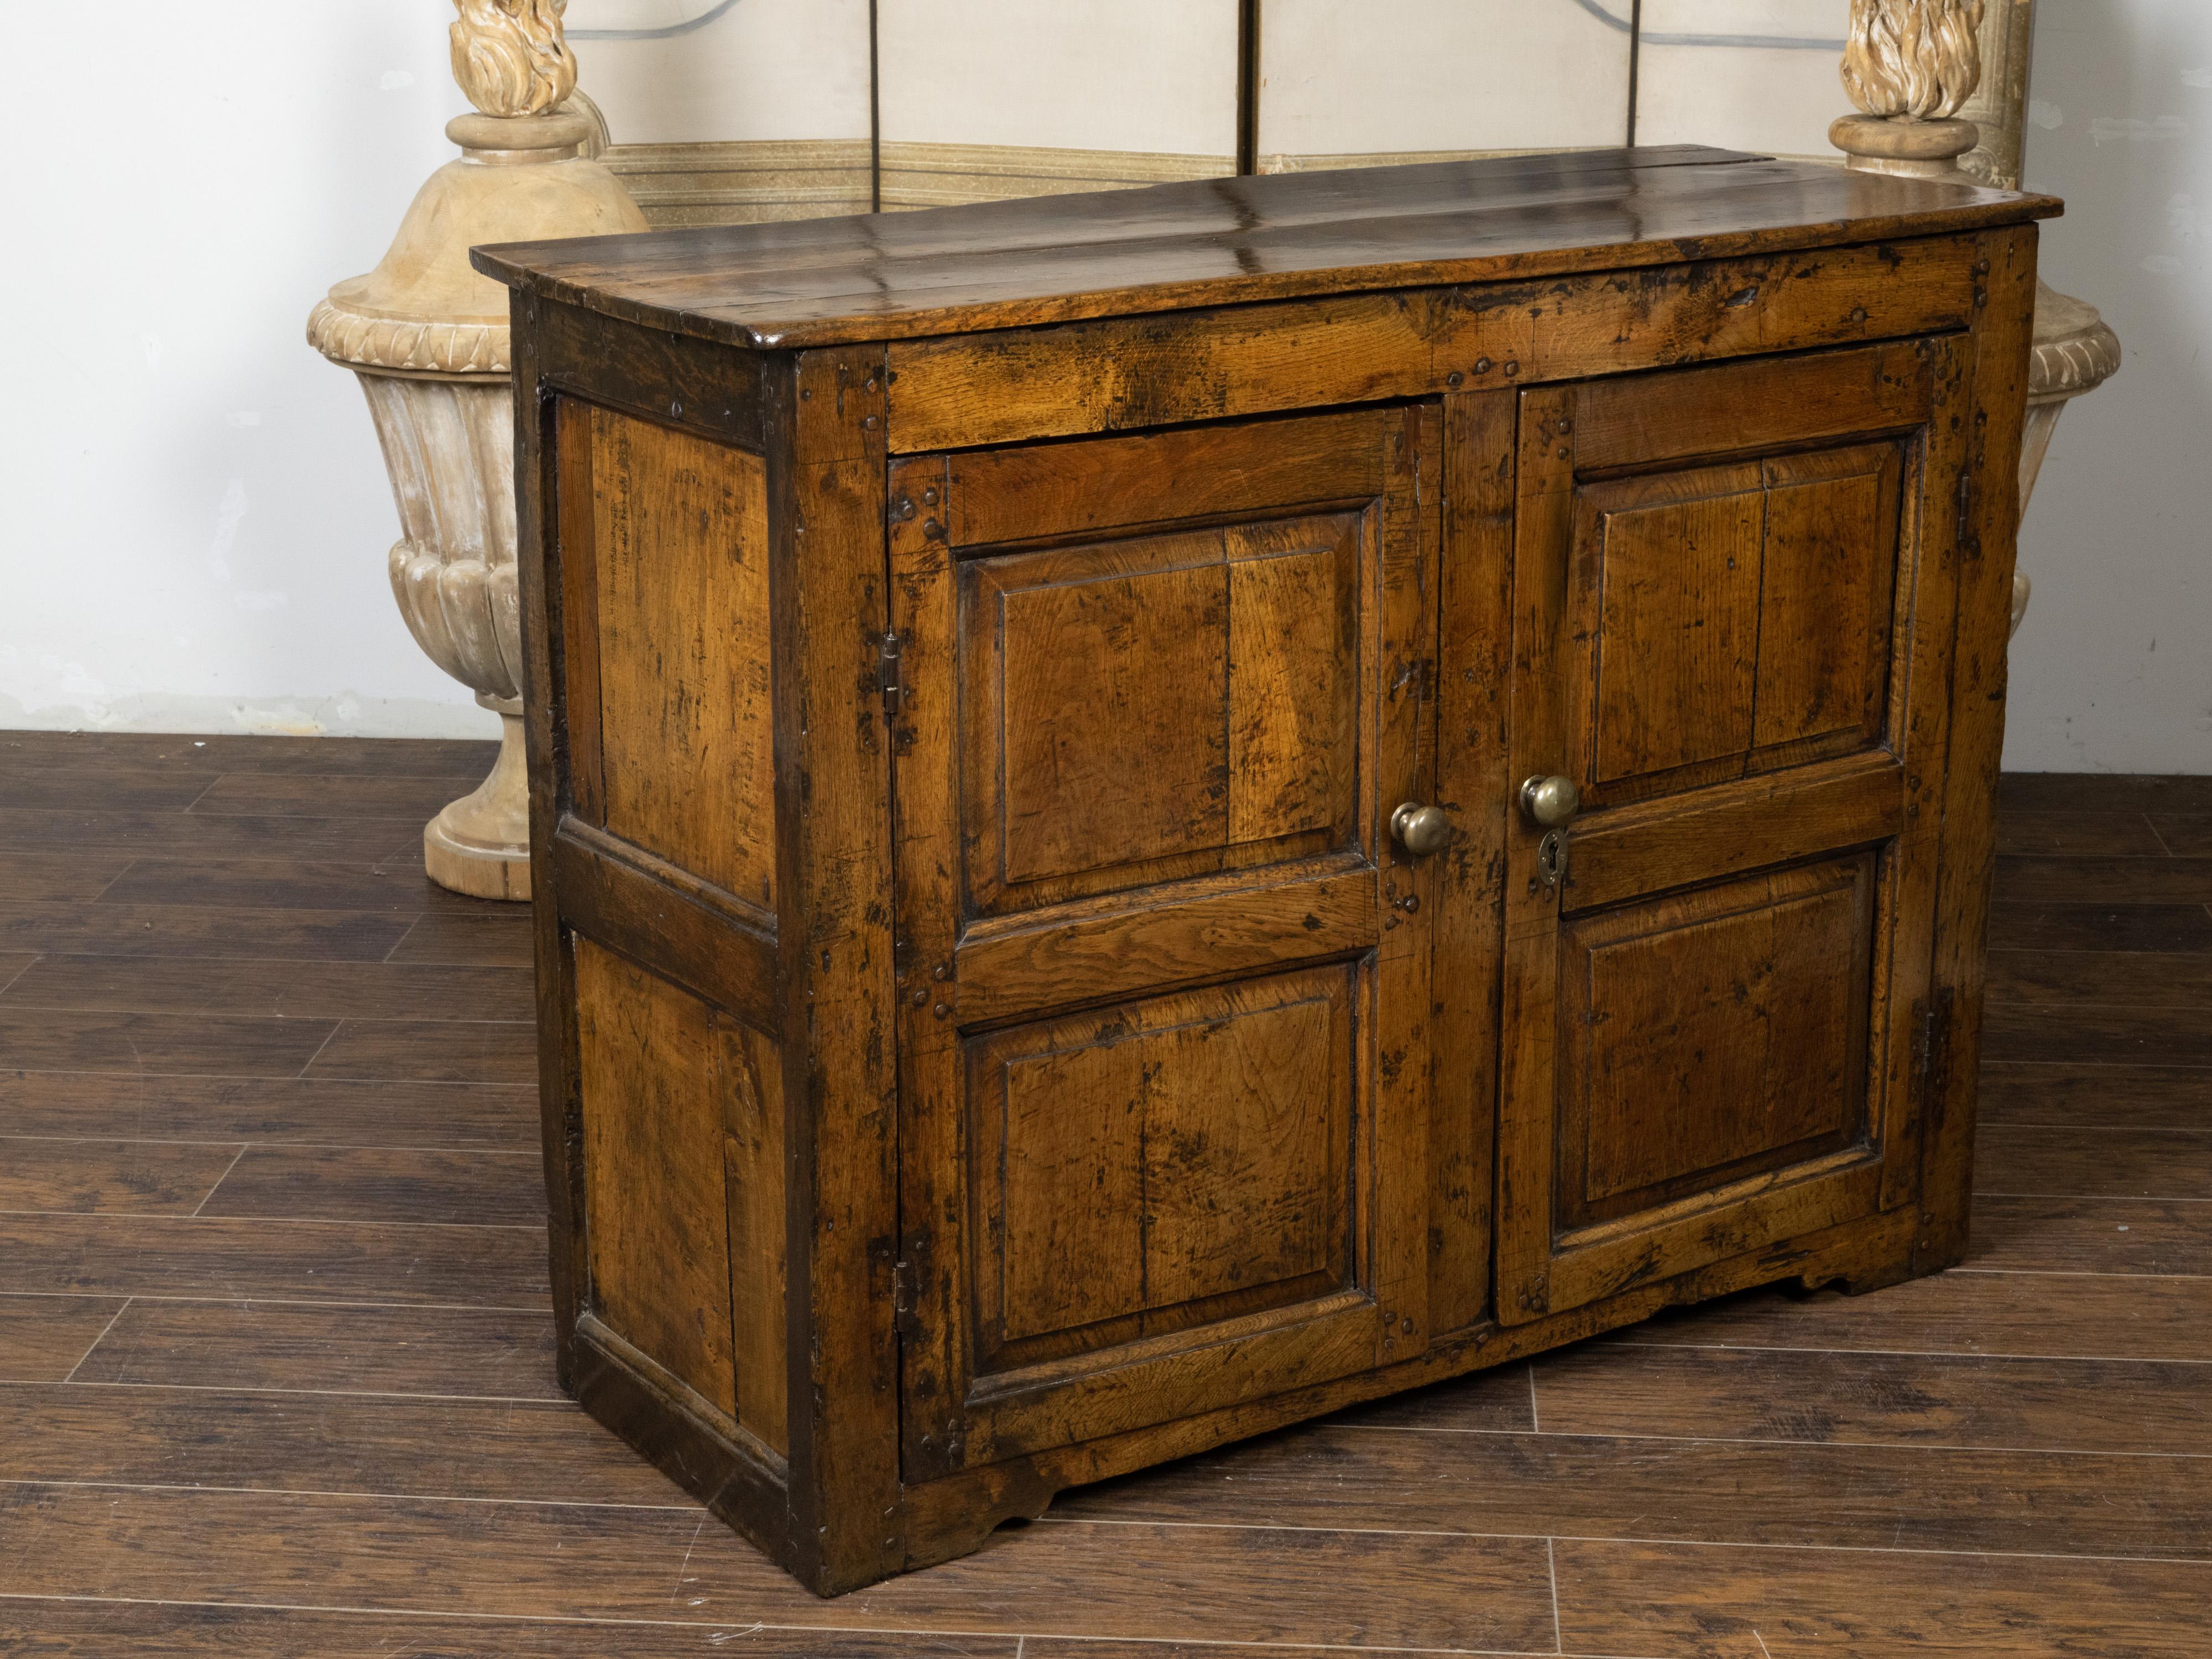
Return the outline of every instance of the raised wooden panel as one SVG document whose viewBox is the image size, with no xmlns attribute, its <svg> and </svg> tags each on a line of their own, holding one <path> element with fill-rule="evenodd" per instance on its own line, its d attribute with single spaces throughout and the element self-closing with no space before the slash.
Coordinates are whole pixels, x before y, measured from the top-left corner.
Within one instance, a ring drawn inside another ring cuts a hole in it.
<svg viewBox="0 0 2212 1659">
<path fill-rule="evenodd" d="M 1875 859 L 1871 853 L 1735 881 L 1574 919 L 1563 927 L 1559 1014 L 1562 1050 L 1558 1224 L 1563 1230 L 1632 1214 L 1680 1196 L 1837 1151 L 1864 1133 Z"/>
<path fill-rule="evenodd" d="M 1342 513 L 982 557 L 962 566 L 960 640 L 966 766 L 960 791 L 971 908 L 985 914 L 1349 846 L 1354 842 L 1358 582 L 1365 514 Z"/>
<path fill-rule="evenodd" d="M 1882 739 L 1889 702 L 1905 453 L 1893 441 L 1589 483 L 1577 490 L 1571 581 L 1583 663 L 1574 680 L 1571 720 L 1589 744 L 1583 762 L 1590 805 L 1612 805 L 1872 746 Z"/>
<path fill-rule="evenodd" d="M 730 1287 L 738 1421 L 740 1425 L 779 1455 L 788 1452 L 786 1146 L 782 1071 L 774 1042 L 757 1030 L 736 1024 L 717 1012 L 714 1020 L 721 1076 L 717 1080 L 724 1115 L 724 1172 L 728 1218 Z"/>
<path fill-rule="evenodd" d="M 1741 752 L 1749 746 L 1753 725 L 1751 702 L 1759 609 L 1759 555 L 1765 507 L 1759 469 L 1755 465 L 1644 481 L 1595 497 L 1590 504 L 1596 535 L 1598 643 L 1595 669 L 1593 781 L 1604 783 Z"/>
<path fill-rule="evenodd" d="M 586 601 L 568 627 L 593 635 L 580 658 L 596 658 L 598 754 L 578 756 L 580 808 L 596 814 L 611 832 L 744 900 L 767 908 L 775 903 L 774 798 L 769 710 L 767 489 L 761 457 L 601 407 L 588 410 L 589 547 L 564 556 L 589 558 L 588 586 L 571 569 L 569 587 Z M 591 691 L 571 682 L 572 703 Z"/>
<path fill-rule="evenodd" d="M 1352 969 L 1337 965 L 1180 994 L 993 1034 L 971 1042 L 967 1060 L 971 1170 L 981 1237 L 992 1243 L 975 1257 L 987 1369 L 1152 1336 L 1321 1295 L 1349 1283 L 1353 1109 Z"/>
<path fill-rule="evenodd" d="M 767 1037 L 626 958 L 580 937 L 574 945 L 583 1178 L 591 1308 L 604 1326 L 778 1454 L 787 1447 L 782 1088 L 774 1047 Z"/>
<path fill-rule="evenodd" d="M 1881 731 L 1887 685 L 1899 538 L 1899 451 L 1893 443 L 1770 459 L 1765 464 L 1767 510 L 1753 746 L 1762 748 L 1841 732 L 1856 732 L 1870 744 Z"/>
<path fill-rule="evenodd" d="M 592 1306 L 602 1322 L 728 1417 L 735 1414 L 735 1369 L 731 1334 L 728 1215 L 724 1178 L 723 1121 L 717 1089 L 718 1049 L 711 1009 L 696 999 L 588 940 L 578 939 L 575 952 L 585 1201 Z"/>
</svg>

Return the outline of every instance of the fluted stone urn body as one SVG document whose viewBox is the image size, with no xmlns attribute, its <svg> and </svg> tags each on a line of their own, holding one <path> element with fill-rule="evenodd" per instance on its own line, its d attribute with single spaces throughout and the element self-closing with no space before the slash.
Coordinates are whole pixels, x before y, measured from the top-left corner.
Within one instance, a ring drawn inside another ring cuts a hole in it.
<svg viewBox="0 0 2212 1659">
<path fill-rule="evenodd" d="M 427 181 L 375 271 L 336 286 L 310 317 L 309 343 L 362 380 L 399 509 L 401 535 L 388 556 L 393 593 L 413 637 L 434 662 L 503 719 L 501 751 L 477 790 L 443 809 L 424 830 L 427 870 L 442 886 L 480 897 L 526 900 L 530 896 L 526 788 L 521 735 L 521 672 L 513 462 L 513 412 L 506 289 L 470 269 L 467 251 L 476 245 L 642 231 L 647 222 L 613 174 L 585 155 L 595 130 L 586 115 L 565 112 L 508 117 L 464 115 L 447 128 L 464 153 Z"/>
<path fill-rule="evenodd" d="M 1972 184 L 1960 159 L 1975 148 L 1980 135 L 1975 123 L 1956 118 L 1978 86 L 1982 68 L 1978 40 L 1987 0 L 1853 0 L 1842 81 L 1858 112 L 1834 121 L 1829 137 L 1852 169 Z M 2096 389 L 2123 366 L 2120 343 L 2094 307 L 2039 282 L 2033 336 L 2027 412 L 2018 480 L 2020 509 L 2024 516 L 2058 421 L 2068 403 Z M 2030 576 L 2016 571 L 2011 605 L 2010 629 L 2018 634 L 2033 592 Z M 2014 177 L 1999 181 L 2012 188 L 2021 182 Z"/>
</svg>

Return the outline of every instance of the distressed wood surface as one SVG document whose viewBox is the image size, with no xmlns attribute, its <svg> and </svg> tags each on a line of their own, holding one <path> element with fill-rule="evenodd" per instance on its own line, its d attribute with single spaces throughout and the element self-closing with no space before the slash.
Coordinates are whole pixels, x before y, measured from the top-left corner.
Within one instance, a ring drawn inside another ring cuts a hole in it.
<svg viewBox="0 0 2212 1659">
<path fill-rule="evenodd" d="M 1981 476 L 2019 424 L 2007 355 L 2043 200 L 1685 151 L 1595 154 L 1233 185 L 1083 202 L 562 252 L 564 276 L 516 271 L 515 323 L 535 356 L 519 406 L 531 561 L 547 1169 L 565 1381 L 586 1408 L 823 1595 L 970 1553 L 1066 1489 L 1621 1327 L 1660 1308 L 1784 1279 L 1870 1291 L 1948 1262 L 1964 1223 L 1982 915 L 1971 898 L 1993 779 L 1950 765 L 1990 739 L 1990 700 L 1962 704 L 1954 646 L 1981 640 L 1980 580 L 2011 544 Z M 155 907 L 236 891 L 244 862 L 192 848 L 158 863 L 115 848 L 27 862 L 28 902 Z M 401 1055 L 428 1020 L 301 1027 L 309 1078 L 506 1079 L 523 1057 L 481 1036 Z M 232 1038 L 151 1012 L 61 1011 L 35 1025 L 0 1012 L 0 1036 L 121 1056 L 137 1018 L 154 1062 L 191 1072 Z M 2063 1261 L 2090 1246 L 2092 1194 L 1989 1193 L 1996 1261 Z M 2171 1199 L 2142 1198 L 2127 1272 L 2195 1259 Z M 1581 789 L 1582 817 L 1564 837 L 1512 810 L 1516 779 L 1558 772 Z M 101 1171 L 53 1158 L 26 1186 L 123 1206 Z M 2079 1022 L 2094 1055 L 2136 1059 L 2143 1027 L 2109 1009 Z M 445 1175 L 422 1160 L 368 1173 L 422 1203 Z M 395 887 L 343 885 L 362 916 L 406 902 Z M 186 1166 L 144 1194 L 155 1211 L 194 1199 Z M 2156 884 L 2169 906 L 2197 900 L 2184 856 Z M 2049 872 L 2022 864 L 2022 895 L 2055 903 Z"/>
<path fill-rule="evenodd" d="M 2136 1064 L 2023 1057 L 2029 1031 L 2069 1031 L 2095 975 L 2197 971 L 2212 943 L 2136 951 L 2092 933 L 2014 957 L 1990 981 L 1982 1138 L 1982 1224 L 1962 1267 L 1868 1297 L 1763 1290 L 1668 1314 L 1610 1338 L 1377 1403 L 1221 1455 L 1194 1511 L 1187 1472 L 1164 1468 L 1069 1498 L 968 1560 L 826 1604 L 813 1599 L 621 1449 L 552 1389 L 542 1231 L 480 1224 L 537 1133 L 526 1091 L 500 1085 L 329 1083 L 70 1069 L 0 1073 L 0 1163 L 59 1140 L 127 1181 L 134 1146 L 311 1147 L 318 1170 L 279 1216 L 0 1215 L 1 1647 L 100 1656 L 377 1651 L 404 1644 L 489 1659 L 752 1653 L 778 1659 L 1066 1659 L 1475 1646 L 1505 1655 L 2004 1655 L 2006 1659 L 2193 1659 L 2212 1644 L 2199 1465 L 2212 1431 L 2201 1374 L 2212 1358 L 2212 1065 L 2165 1047 Z M 2186 799 L 2191 781 L 2006 779 L 1996 845 L 2036 841 L 2051 895 L 2179 861 L 2145 841 L 2106 851 L 2113 802 Z M 148 774 L 210 780 L 421 769 L 415 750 L 326 742 L 319 756 L 177 761 L 165 740 L 13 737 L 42 775 L 74 776 L 72 812 L 111 812 Z M 0 998 L 177 1008 L 175 958 L 39 957 Z M 194 960 L 198 995 L 268 995 L 269 960 Z M 394 1186 L 392 1155 L 440 1149 L 459 1157 L 434 1185 Z M 0 858 L 51 842 L 58 823 L 0 823 Z M 2131 1170 L 2125 1192 L 2084 1191 L 2083 1171 Z M 527 932 L 525 915 L 483 904 L 501 936 Z M 333 1201 L 374 1218 L 327 1219 Z"/>
<path fill-rule="evenodd" d="M 1685 146 L 1538 155 L 1231 179 L 939 210 L 927 214 L 817 220 L 476 250 L 477 268 L 546 298 L 661 329 L 750 346 L 807 347 L 1066 321 L 1101 314 L 1443 283 L 1494 281 L 1960 230 L 2057 212 L 2054 200 Z"/>
</svg>

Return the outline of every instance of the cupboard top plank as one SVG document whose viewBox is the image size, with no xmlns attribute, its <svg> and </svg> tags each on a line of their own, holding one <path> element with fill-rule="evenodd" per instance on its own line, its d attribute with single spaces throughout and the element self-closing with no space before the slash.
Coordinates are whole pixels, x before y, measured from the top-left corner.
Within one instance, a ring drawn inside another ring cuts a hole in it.
<svg viewBox="0 0 2212 1659">
<path fill-rule="evenodd" d="M 2062 204 L 2044 197 L 1682 146 L 1521 155 L 1411 166 L 1206 180 L 932 210 L 477 248 L 476 268 L 516 287 L 633 322 L 750 347 L 793 348 L 1034 325 L 1091 317 L 1358 290 L 1512 279 L 1960 231 L 2057 216 Z"/>
</svg>

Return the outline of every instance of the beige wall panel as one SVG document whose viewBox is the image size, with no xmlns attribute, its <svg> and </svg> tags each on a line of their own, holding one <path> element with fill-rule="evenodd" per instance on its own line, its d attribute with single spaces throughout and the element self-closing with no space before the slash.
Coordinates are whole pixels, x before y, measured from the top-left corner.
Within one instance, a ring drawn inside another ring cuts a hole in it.
<svg viewBox="0 0 2212 1659">
<path fill-rule="evenodd" d="M 1646 144 L 1698 143 L 1780 155 L 1840 159 L 1826 138 L 1830 122 L 1851 110 L 1838 75 L 1850 0 L 1644 0 L 1637 140 Z M 1625 11 L 1625 0 L 1609 0 Z"/>
<path fill-rule="evenodd" d="M 580 87 L 606 113 L 613 141 L 621 145 L 755 141 L 867 139 L 870 131 L 868 0 L 571 0 L 567 15 L 568 37 L 579 58 Z M 886 0 L 887 9 L 899 10 L 902 0 Z"/>
<path fill-rule="evenodd" d="M 1232 0 L 882 0 L 878 19 L 883 137 L 887 145 L 1007 146 L 1233 158 L 1236 148 L 1237 7 Z"/>
<path fill-rule="evenodd" d="M 1414 152 L 1560 149 L 1619 144 L 1625 137 L 1630 72 L 1629 0 L 1382 0 L 1355 6 L 1332 0 L 1267 0 L 1263 9 L 1260 149 L 1264 169 L 1279 168 L 1282 158 L 1400 155 Z"/>
</svg>

